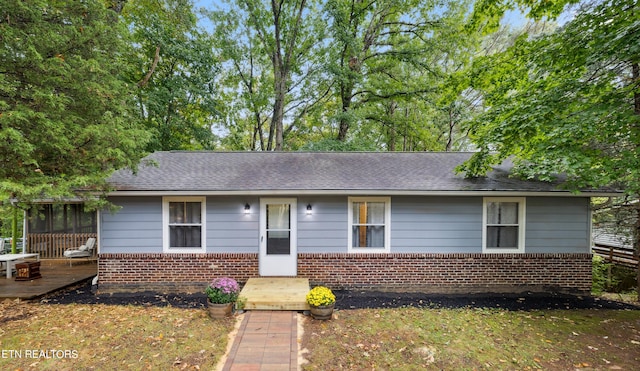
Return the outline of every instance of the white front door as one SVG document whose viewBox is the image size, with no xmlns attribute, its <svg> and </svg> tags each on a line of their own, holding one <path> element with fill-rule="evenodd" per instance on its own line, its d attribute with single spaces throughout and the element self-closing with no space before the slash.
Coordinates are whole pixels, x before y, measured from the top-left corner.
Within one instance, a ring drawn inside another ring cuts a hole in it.
<svg viewBox="0 0 640 371">
<path fill-rule="evenodd" d="M 260 245 L 259 272 L 261 276 L 297 276 L 297 214 L 296 199 L 292 198 L 270 198 L 268 199 L 261 199 L 260 216 Z"/>
</svg>

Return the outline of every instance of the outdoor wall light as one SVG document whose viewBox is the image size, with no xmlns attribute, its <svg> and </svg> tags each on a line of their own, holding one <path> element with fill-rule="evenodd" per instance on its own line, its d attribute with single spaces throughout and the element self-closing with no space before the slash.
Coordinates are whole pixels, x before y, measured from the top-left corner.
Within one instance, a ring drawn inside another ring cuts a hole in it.
<svg viewBox="0 0 640 371">
<path fill-rule="evenodd" d="M 245 214 L 249 214 L 250 210 L 250 206 L 247 202 L 244 207 L 244 212 Z"/>
<path fill-rule="evenodd" d="M 307 215 L 311 215 L 312 213 L 312 207 L 309 203 L 306 208 L 306 213 Z"/>
</svg>

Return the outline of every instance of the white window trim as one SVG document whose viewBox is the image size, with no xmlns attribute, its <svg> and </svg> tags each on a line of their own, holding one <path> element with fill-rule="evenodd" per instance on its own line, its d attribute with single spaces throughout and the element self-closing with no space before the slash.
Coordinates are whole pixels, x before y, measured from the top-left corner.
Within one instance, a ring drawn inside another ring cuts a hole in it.
<svg viewBox="0 0 640 371">
<path fill-rule="evenodd" d="M 162 204 L 163 241 L 163 253 L 206 253 L 206 209 L 206 197 L 163 197 Z M 169 221 L 169 202 L 201 202 L 201 236 L 202 246 L 199 248 L 170 248 Z"/>
<path fill-rule="evenodd" d="M 525 249 L 526 203 L 526 197 L 485 197 L 483 200 L 483 210 L 482 233 L 482 252 L 487 254 L 496 253 L 524 253 Z M 486 244 L 487 238 L 487 204 L 493 202 L 516 202 L 519 204 L 518 209 L 518 249 L 509 249 L 487 248 Z"/>
<path fill-rule="evenodd" d="M 391 219 L 391 197 L 348 197 L 348 253 L 390 253 Z M 353 202 L 385 202 L 385 222 L 384 226 L 385 230 L 384 244 L 385 244 L 384 248 L 364 248 L 352 247 L 353 231 Z"/>
</svg>

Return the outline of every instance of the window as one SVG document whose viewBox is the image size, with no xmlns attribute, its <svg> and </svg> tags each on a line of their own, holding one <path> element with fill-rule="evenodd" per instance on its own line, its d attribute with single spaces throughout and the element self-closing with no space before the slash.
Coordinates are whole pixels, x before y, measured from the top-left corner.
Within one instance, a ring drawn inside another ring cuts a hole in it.
<svg viewBox="0 0 640 371">
<path fill-rule="evenodd" d="M 366 198 L 350 197 L 348 214 L 349 222 L 349 231 L 348 235 L 350 252 L 388 252 L 390 247 L 390 230 L 389 226 L 391 213 L 390 208 L 390 197 L 376 197 Z"/>
<path fill-rule="evenodd" d="M 263 206 L 266 208 L 266 226 L 265 231 L 267 236 L 266 253 L 268 255 L 289 255 L 291 251 L 291 204 L 287 203 L 277 204 L 267 203 Z"/>
<path fill-rule="evenodd" d="M 205 251 L 205 213 L 206 207 L 205 199 L 201 197 L 190 197 L 186 198 L 164 198 L 163 203 L 163 227 L 164 231 L 163 248 L 164 252 L 182 252 L 189 253 Z"/>
<path fill-rule="evenodd" d="M 484 198 L 483 223 L 483 252 L 488 253 L 519 253 L 524 252 L 525 198 Z"/>
</svg>

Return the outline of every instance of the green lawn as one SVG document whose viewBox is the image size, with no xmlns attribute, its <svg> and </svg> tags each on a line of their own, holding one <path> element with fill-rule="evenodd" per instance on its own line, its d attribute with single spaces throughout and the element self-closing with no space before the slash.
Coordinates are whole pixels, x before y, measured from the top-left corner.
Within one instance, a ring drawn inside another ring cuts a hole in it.
<svg viewBox="0 0 640 371">
<path fill-rule="evenodd" d="M 233 327 L 233 320 L 211 320 L 204 310 L 134 306 L 84 305 L 49 305 L 7 302 L 0 304 L 0 369 L 5 370 L 128 370 L 143 370 L 192 369 L 213 370 L 226 349 L 227 336 Z"/>
<path fill-rule="evenodd" d="M 580 368 L 611 369 L 635 369 L 640 363 L 640 310 L 631 311 L 595 310 L 511 311 L 496 309 L 426 309 L 403 308 L 399 309 L 355 310 L 336 311 L 333 321 L 319 321 L 306 319 L 303 346 L 308 363 L 304 365 L 303 370 L 346 369 L 365 370 L 479 369 L 572 369 Z"/>
<path fill-rule="evenodd" d="M 317 321 L 304 316 L 302 345 L 306 362 L 304 370 L 348 369 L 352 370 L 491 369 L 635 369 L 640 362 L 640 310 L 588 310 L 510 311 L 499 309 L 430 309 L 401 308 L 397 309 L 337 310 L 331 321 Z M 190 369 L 213 370 L 224 353 L 235 320 L 213 321 L 204 310 L 136 306 L 82 305 L 49 305 L 6 302 L 0 304 L 0 369 L 15 370 L 140 369 Z"/>
</svg>

